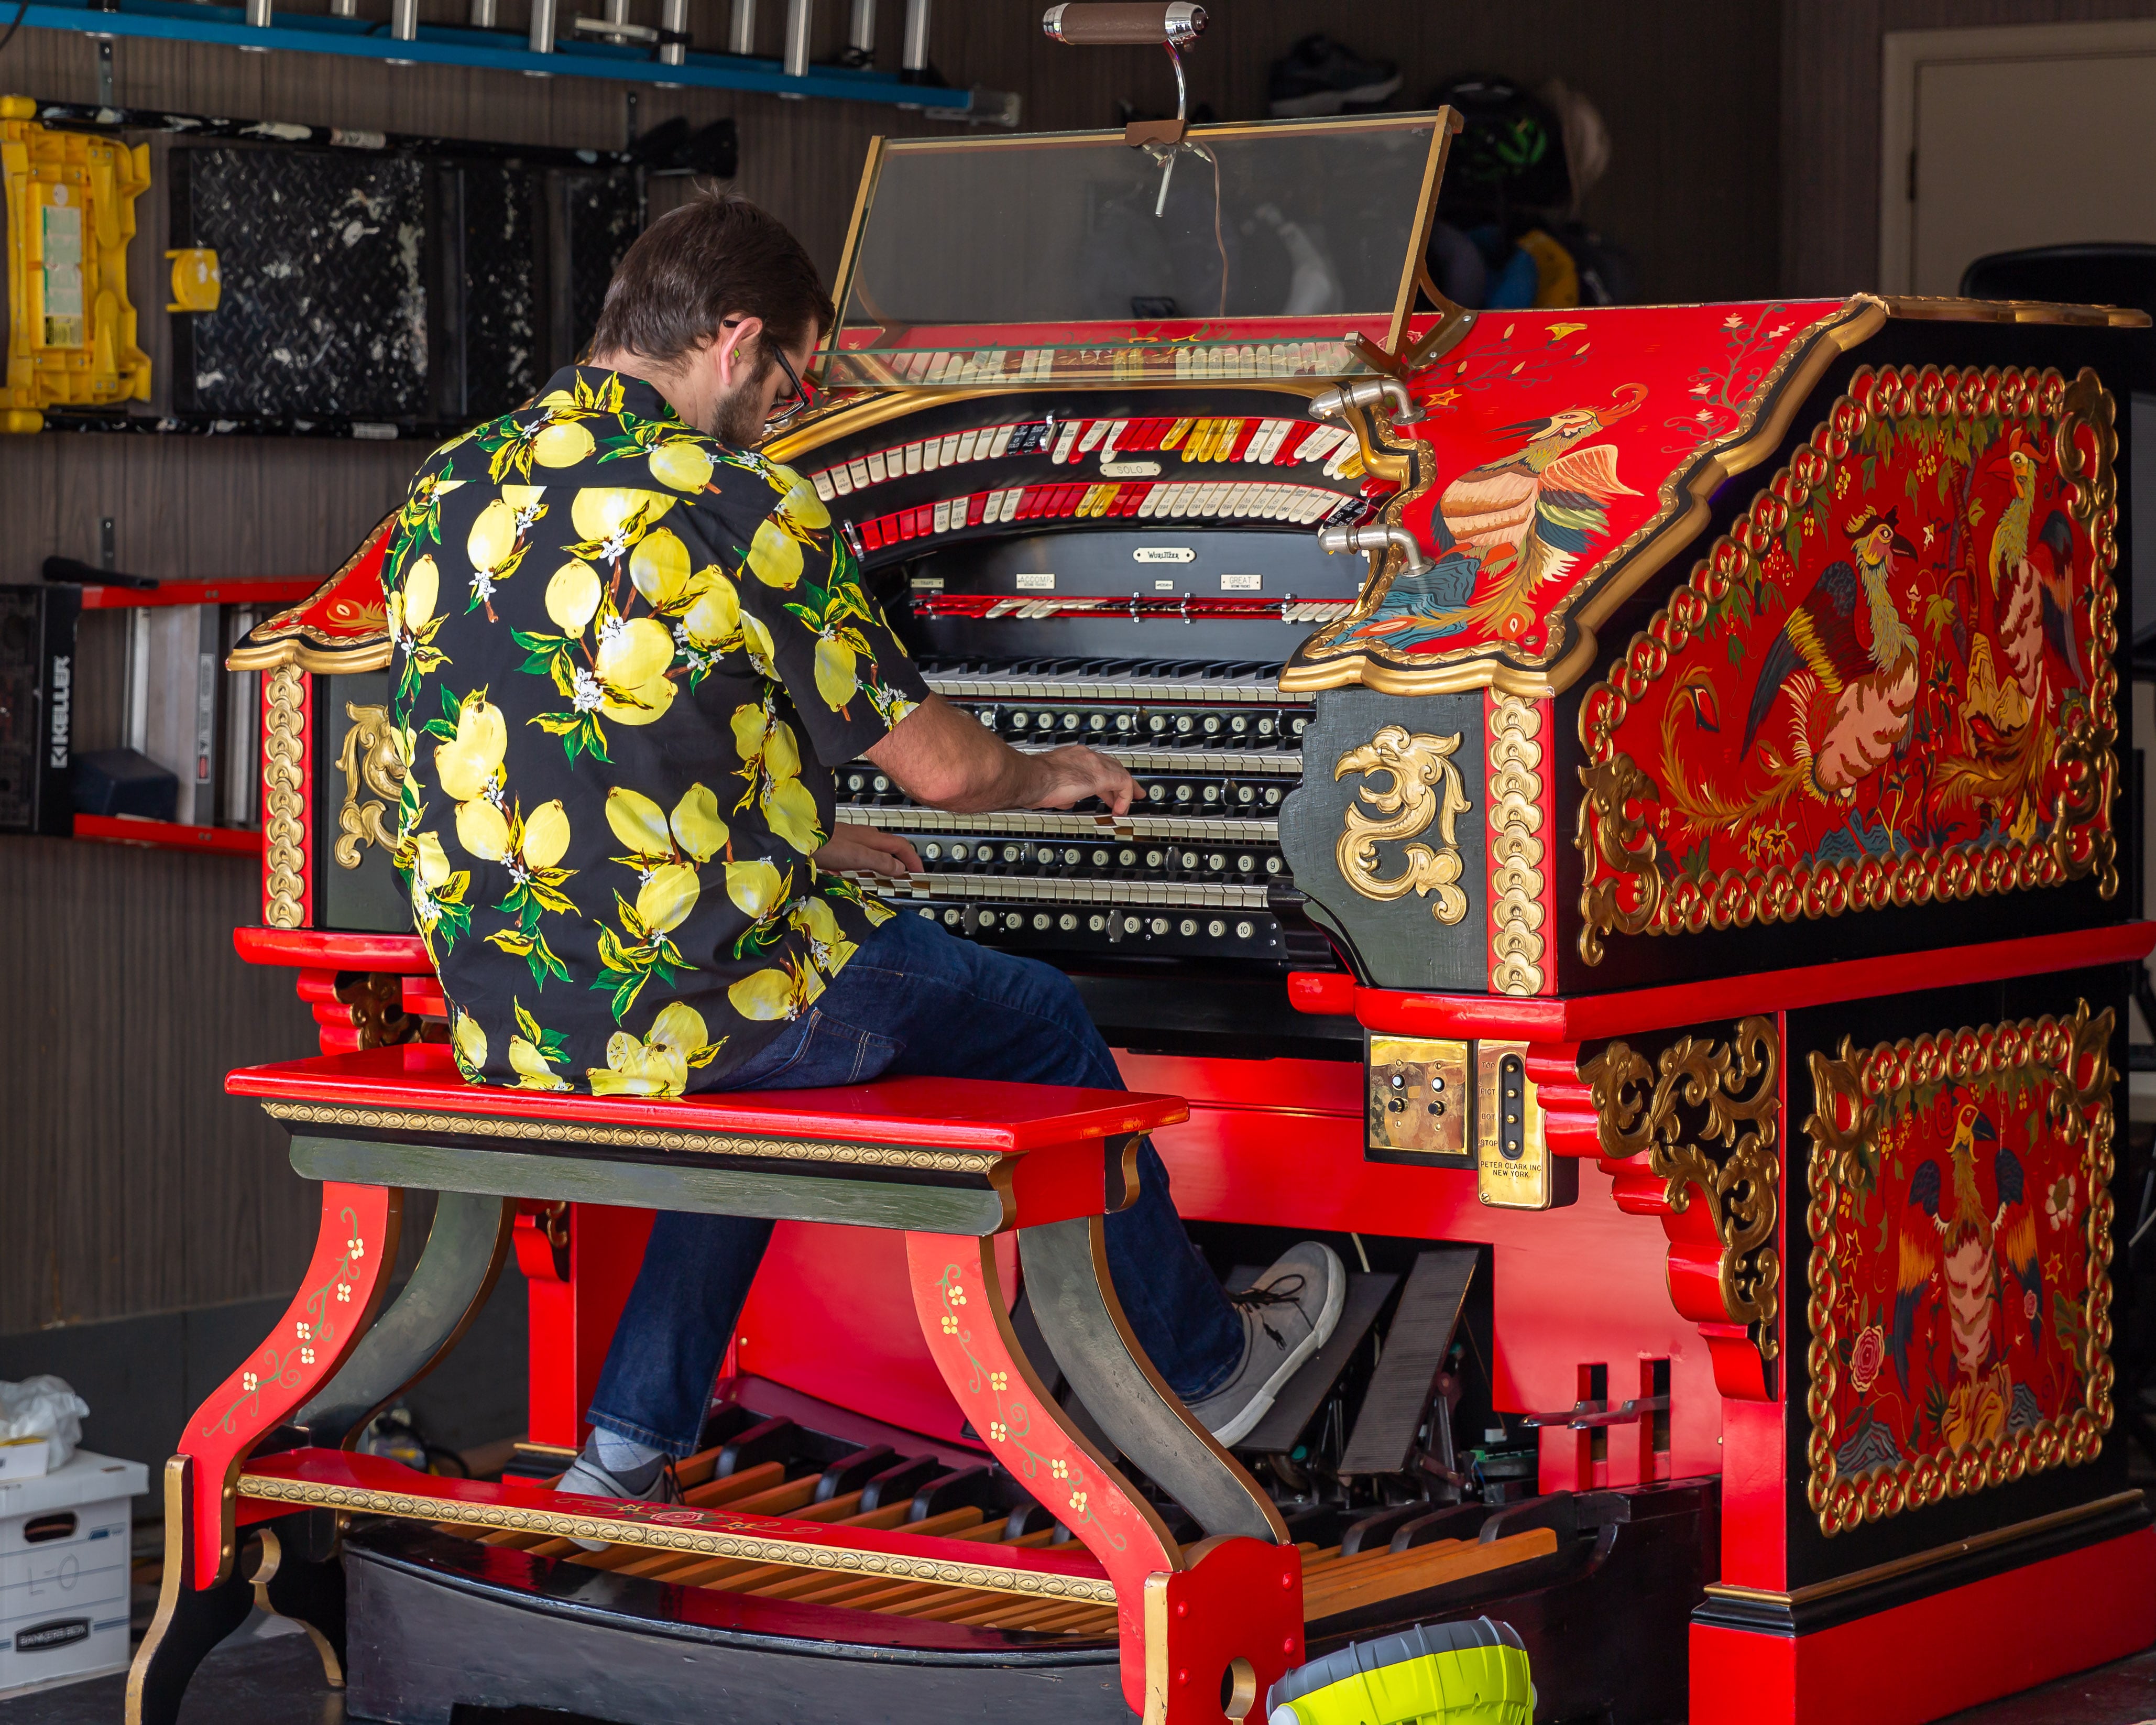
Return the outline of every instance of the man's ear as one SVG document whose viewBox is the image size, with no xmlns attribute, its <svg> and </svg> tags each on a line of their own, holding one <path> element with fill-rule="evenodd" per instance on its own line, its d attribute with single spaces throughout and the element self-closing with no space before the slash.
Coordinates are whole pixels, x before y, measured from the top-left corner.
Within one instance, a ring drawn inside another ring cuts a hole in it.
<svg viewBox="0 0 2156 1725">
<path fill-rule="evenodd" d="M 731 390 L 746 379 L 752 368 L 757 341 L 763 329 L 760 318 L 751 316 L 722 324 L 716 332 L 708 354 L 716 370 L 718 381 L 722 390 Z"/>
</svg>

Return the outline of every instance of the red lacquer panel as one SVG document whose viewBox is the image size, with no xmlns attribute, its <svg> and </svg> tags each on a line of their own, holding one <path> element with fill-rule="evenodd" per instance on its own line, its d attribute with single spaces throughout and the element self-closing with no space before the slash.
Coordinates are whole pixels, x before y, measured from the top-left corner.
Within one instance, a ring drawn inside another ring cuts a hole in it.
<svg viewBox="0 0 2156 1725">
<path fill-rule="evenodd" d="M 2107 894 L 2117 884 L 2110 806 L 2116 732 L 2114 404 L 2092 374 L 1926 369 L 1861 370 L 1799 450 L 1584 700 L 1579 726 L 1587 750 L 1582 954 L 1597 963 L 1608 933 L 1673 933 L 2046 886 L 2094 872 Z"/>
<path fill-rule="evenodd" d="M 1954 1031 L 1812 1060 L 1810 1191 L 1809 1503 L 1826 1533 L 2095 1455 L 2112 1418 L 2109 1264 L 2113 1128 L 2109 1009 L 2092 1016 L 2084 1002 L 2071 1016 Z"/>
</svg>

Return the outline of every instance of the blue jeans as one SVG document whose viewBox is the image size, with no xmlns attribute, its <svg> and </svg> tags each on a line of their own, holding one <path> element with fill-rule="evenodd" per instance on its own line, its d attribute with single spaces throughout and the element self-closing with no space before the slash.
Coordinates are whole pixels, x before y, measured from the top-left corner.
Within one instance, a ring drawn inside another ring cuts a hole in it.
<svg viewBox="0 0 2156 1725">
<path fill-rule="evenodd" d="M 903 911 L 864 942 L 809 1011 L 719 1085 L 726 1091 L 819 1087 L 868 1081 L 886 1073 L 988 1079 L 1119 1090 L 1124 1087 L 1107 1048 L 1066 976 L 1047 964 L 975 945 Z M 591 1424 L 680 1457 L 694 1450 L 722 1357 L 772 1231 L 770 1220 L 669 1211 L 658 1216 L 588 1414 Z M 1168 1384 L 1188 1403 L 1218 1389 L 1241 1363 L 1243 1324 L 1184 1230 L 1173 1205 L 1166 1169 L 1148 1140 L 1138 1149 L 1139 1197 L 1106 1220 L 1106 1253 L 1116 1291 L 1137 1337 Z"/>
</svg>

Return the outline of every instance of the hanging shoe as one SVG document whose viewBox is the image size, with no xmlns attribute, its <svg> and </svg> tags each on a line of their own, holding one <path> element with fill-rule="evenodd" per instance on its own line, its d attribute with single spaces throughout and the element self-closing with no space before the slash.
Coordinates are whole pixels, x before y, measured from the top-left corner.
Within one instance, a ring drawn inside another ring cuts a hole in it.
<svg viewBox="0 0 2156 1725">
<path fill-rule="evenodd" d="M 1228 1296 L 1241 1316 L 1246 1337 L 1243 1360 L 1226 1384 L 1199 1402 L 1189 1404 L 1189 1413 L 1224 1446 L 1232 1446 L 1255 1429 L 1289 1378 L 1329 1338 L 1340 1318 L 1348 1276 L 1339 1255 L 1320 1241 L 1304 1241 L 1292 1248 L 1264 1272 L 1250 1289 Z"/>
<path fill-rule="evenodd" d="M 1349 105 L 1371 105 L 1386 100 L 1399 90 L 1403 80 L 1394 62 L 1365 60 L 1322 33 L 1305 37 L 1270 68 L 1268 107 L 1271 116 L 1283 118 L 1336 115 Z"/>
</svg>

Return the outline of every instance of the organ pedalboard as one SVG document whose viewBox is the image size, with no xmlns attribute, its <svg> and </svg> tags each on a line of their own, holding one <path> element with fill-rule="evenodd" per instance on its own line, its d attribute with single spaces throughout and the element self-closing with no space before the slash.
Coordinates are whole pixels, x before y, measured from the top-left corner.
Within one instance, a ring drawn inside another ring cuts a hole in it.
<svg viewBox="0 0 2156 1725">
<path fill-rule="evenodd" d="M 1363 520 L 1391 485 L 1368 477 L 1352 431 L 1302 416 L 1303 394 L 1251 390 L 1167 403 L 1151 392 L 1073 414 L 1068 392 L 1029 415 L 1027 401 L 914 398 L 902 420 L 875 417 L 889 397 L 842 404 L 774 452 L 812 478 L 933 690 L 1020 750 L 1084 742 L 1124 764 L 1138 784 L 1138 798 L 1122 817 L 1101 809 L 953 814 L 915 805 L 872 763 L 857 760 L 838 773 L 839 809 L 912 841 L 924 866 L 907 877 L 856 876 L 865 891 L 968 937 L 1089 970 L 1173 963 L 1226 973 L 1333 967 L 1323 936 L 1304 919 L 1276 835 L 1279 808 L 1300 782 L 1310 700 L 1279 691 L 1276 670 L 1309 629 L 1349 610 L 1360 588 L 1361 560 L 1325 557 L 1314 530 Z"/>
</svg>

